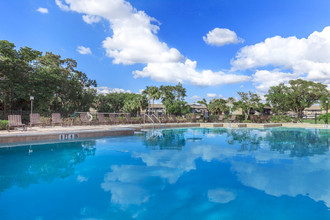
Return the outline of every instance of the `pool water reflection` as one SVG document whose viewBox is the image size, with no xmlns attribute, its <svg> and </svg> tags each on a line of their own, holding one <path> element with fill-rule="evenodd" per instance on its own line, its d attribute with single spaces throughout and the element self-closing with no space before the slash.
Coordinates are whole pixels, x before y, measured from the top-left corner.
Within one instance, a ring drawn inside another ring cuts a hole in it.
<svg viewBox="0 0 330 220">
<path fill-rule="evenodd" d="M 116 137 L 39 145 L 35 144 L 12 148 L 0 148 L 0 219 L 300 219 L 330 219 L 330 159 L 329 146 L 330 130 L 277 128 L 260 130 L 256 129 L 192 128 L 190 129 L 173 129 L 152 131 L 127 137 Z"/>
</svg>

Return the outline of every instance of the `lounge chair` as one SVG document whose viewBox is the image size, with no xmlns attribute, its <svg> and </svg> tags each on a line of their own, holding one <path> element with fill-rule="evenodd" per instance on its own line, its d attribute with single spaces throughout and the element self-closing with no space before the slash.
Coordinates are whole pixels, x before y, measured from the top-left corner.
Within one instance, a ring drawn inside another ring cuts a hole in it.
<svg viewBox="0 0 330 220">
<path fill-rule="evenodd" d="M 112 124 L 119 124 L 119 122 L 115 115 L 113 114 L 109 114 L 110 120 Z"/>
<path fill-rule="evenodd" d="M 232 115 L 230 119 L 230 123 L 232 123 L 236 121 L 236 115 Z"/>
<path fill-rule="evenodd" d="M 220 115 L 219 116 L 218 121 L 220 122 L 224 122 L 224 115 L 222 114 Z"/>
<path fill-rule="evenodd" d="M 267 119 L 265 115 L 261 115 L 260 118 L 259 122 L 262 123 L 268 122 L 267 121 Z"/>
<path fill-rule="evenodd" d="M 26 125 L 22 123 L 21 116 L 22 115 L 8 115 L 8 124 L 7 129 L 8 127 L 8 133 L 10 130 L 10 128 L 15 127 L 22 127 L 24 131 L 25 130 L 26 132 Z"/>
<path fill-rule="evenodd" d="M 255 115 L 251 115 L 250 117 L 252 122 L 257 123 L 258 121 L 258 117 Z"/>
<path fill-rule="evenodd" d="M 51 122 L 52 126 L 55 126 L 56 124 L 60 124 L 62 127 L 63 125 L 64 124 L 62 119 L 60 113 L 52 113 L 52 117 Z"/>
<path fill-rule="evenodd" d="M 91 125 L 91 122 L 87 113 L 82 113 L 78 114 L 80 115 L 80 123 L 83 124 L 87 124 Z"/>
<path fill-rule="evenodd" d="M 192 122 L 196 122 L 197 120 L 197 116 L 194 114 L 190 116 L 191 123 Z"/>
<path fill-rule="evenodd" d="M 178 123 L 178 121 L 175 115 L 171 115 L 172 120 L 174 123 Z"/>
<path fill-rule="evenodd" d="M 134 119 L 133 121 L 130 114 L 125 114 L 125 117 L 128 124 L 132 124 L 135 123 Z"/>
<path fill-rule="evenodd" d="M 172 121 L 168 118 L 167 114 L 164 114 L 164 118 L 162 122 L 165 123 L 169 123 Z"/>
<path fill-rule="evenodd" d="M 45 123 L 41 122 L 40 118 L 40 114 L 38 113 L 34 113 L 30 114 L 30 122 L 29 124 L 31 128 L 33 125 L 40 125 L 44 127 L 45 125 Z"/>
<path fill-rule="evenodd" d="M 97 116 L 98 122 L 101 124 L 107 124 L 108 122 L 105 117 L 104 114 L 98 113 Z"/>
</svg>

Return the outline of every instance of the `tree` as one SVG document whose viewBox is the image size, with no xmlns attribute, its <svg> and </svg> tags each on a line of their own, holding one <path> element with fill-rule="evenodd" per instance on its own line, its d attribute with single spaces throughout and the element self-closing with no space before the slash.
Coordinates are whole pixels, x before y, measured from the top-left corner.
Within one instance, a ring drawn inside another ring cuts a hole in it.
<svg viewBox="0 0 330 220">
<path fill-rule="evenodd" d="M 205 105 L 207 110 L 208 112 L 209 110 L 208 106 L 209 108 L 207 100 L 204 98 L 203 99 L 196 102 L 202 105 Z"/>
<path fill-rule="evenodd" d="M 244 92 L 238 92 L 239 97 L 240 95 L 240 99 L 238 102 L 238 106 L 243 109 L 242 110 L 245 116 L 245 120 L 247 120 L 249 116 L 251 109 L 257 110 L 261 110 L 262 108 L 262 104 L 260 103 L 261 99 L 260 98 L 256 93 L 252 93 L 250 90 L 248 93 Z"/>
<path fill-rule="evenodd" d="M 223 113 L 221 112 L 225 112 L 229 110 L 229 108 L 227 104 L 227 101 L 224 99 L 223 99 L 219 98 L 221 99 L 216 99 L 212 100 L 209 104 L 209 109 L 211 113 L 212 111 L 212 113 L 217 115 Z"/>
<path fill-rule="evenodd" d="M 154 105 L 154 101 L 155 99 L 159 99 L 160 98 L 160 94 L 159 89 L 155 86 L 147 86 L 145 90 L 144 89 L 143 94 L 147 95 L 148 97 L 148 114 L 150 111 L 150 101 L 152 98 L 153 102 L 153 107 Z"/>
<path fill-rule="evenodd" d="M 309 107 L 321 99 L 325 100 L 329 96 L 329 92 L 324 84 L 311 81 L 302 80 L 303 79 L 291 80 L 290 79 L 288 87 L 282 83 L 277 86 L 271 87 L 267 95 L 266 94 L 267 100 L 271 106 L 283 112 L 290 110 L 296 112 L 298 117 L 302 117 L 304 109 Z"/>
<path fill-rule="evenodd" d="M 0 99 L 4 113 L 5 114 L 9 113 L 13 110 L 28 110 L 30 107 L 30 96 L 35 96 L 34 106 L 34 110 L 40 113 L 44 112 L 65 111 L 63 112 L 85 111 L 92 107 L 96 96 L 96 90 L 92 88 L 97 86 L 96 81 L 88 78 L 86 74 L 76 69 L 77 65 L 76 61 L 72 59 L 63 59 L 58 55 L 48 52 L 43 55 L 40 51 L 34 50 L 28 47 L 22 47 L 16 51 L 14 44 L 4 40 L 0 42 Z"/>
<path fill-rule="evenodd" d="M 184 99 L 186 95 L 186 89 L 184 88 L 183 87 L 181 83 L 177 84 L 179 85 L 173 86 L 160 86 L 160 90 L 162 102 L 164 104 L 166 111 L 166 113 L 179 115 L 182 114 L 186 114 L 190 112 L 190 108 L 188 104 L 184 100 Z"/>
</svg>

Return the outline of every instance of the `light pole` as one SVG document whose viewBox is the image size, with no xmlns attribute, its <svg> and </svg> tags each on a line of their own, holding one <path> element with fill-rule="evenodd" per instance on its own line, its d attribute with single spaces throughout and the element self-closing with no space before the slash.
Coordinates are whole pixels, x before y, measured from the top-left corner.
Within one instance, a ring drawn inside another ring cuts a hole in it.
<svg viewBox="0 0 330 220">
<path fill-rule="evenodd" d="M 328 124 L 328 114 L 327 116 L 328 112 L 328 108 L 329 100 L 326 100 L 326 119 L 325 123 Z"/>
<path fill-rule="evenodd" d="M 31 115 L 33 112 L 33 106 L 34 96 L 30 96 L 31 106 Z"/>
</svg>

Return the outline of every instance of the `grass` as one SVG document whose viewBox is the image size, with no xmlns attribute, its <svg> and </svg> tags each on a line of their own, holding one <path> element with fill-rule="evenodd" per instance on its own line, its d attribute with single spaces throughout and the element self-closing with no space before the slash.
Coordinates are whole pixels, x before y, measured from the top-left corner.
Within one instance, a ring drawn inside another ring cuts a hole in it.
<svg viewBox="0 0 330 220">
<path fill-rule="evenodd" d="M 303 119 L 302 122 L 305 123 L 315 124 L 315 119 Z M 322 120 L 317 120 L 317 124 L 324 124 L 326 123 Z"/>
</svg>

